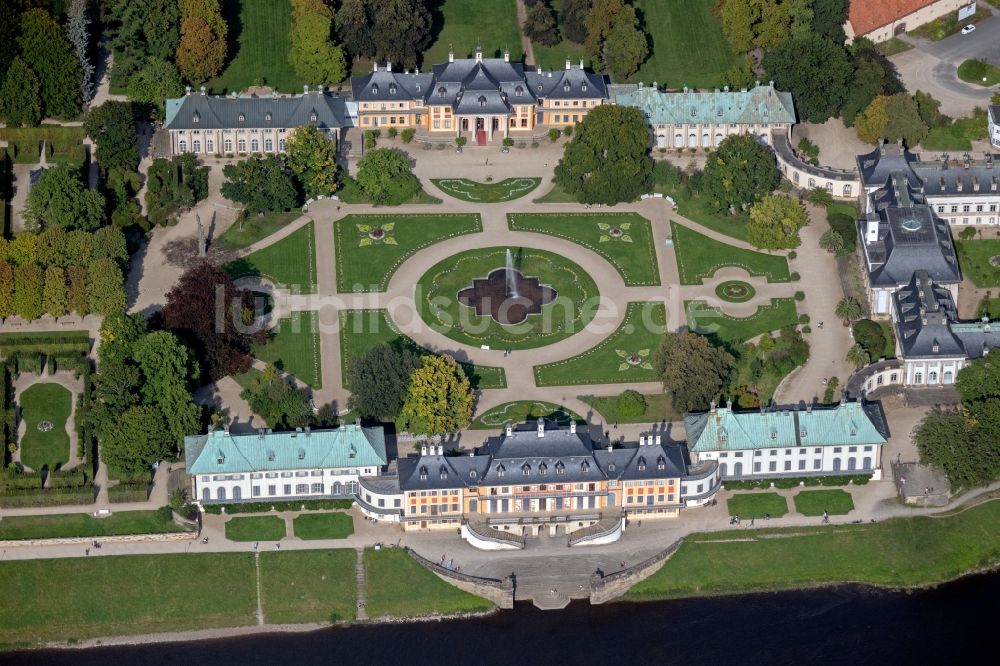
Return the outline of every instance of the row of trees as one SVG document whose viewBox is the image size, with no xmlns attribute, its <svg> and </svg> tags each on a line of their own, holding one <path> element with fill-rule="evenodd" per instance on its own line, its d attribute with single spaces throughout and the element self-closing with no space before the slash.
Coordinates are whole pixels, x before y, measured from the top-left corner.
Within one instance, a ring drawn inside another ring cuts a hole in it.
<svg viewBox="0 0 1000 666">
<path fill-rule="evenodd" d="M 352 58 L 374 58 L 379 61 L 388 61 L 406 68 L 414 68 L 420 64 L 421 54 L 432 44 L 434 23 L 426 0 L 342 0 L 335 16 L 336 31 L 340 41 Z"/>
<path fill-rule="evenodd" d="M 429 354 L 421 356 L 413 349 L 401 344 L 379 343 L 348 362 L 347 378 L 352 390 L 348 405 L 363 417 L 382 420 L 395 420 L 410 433 L 432 436 L 456 432 L 468 426 L 472 412 L 472 396 L 471 385 L 462 368 L 449 356 Z"/>
</svg>

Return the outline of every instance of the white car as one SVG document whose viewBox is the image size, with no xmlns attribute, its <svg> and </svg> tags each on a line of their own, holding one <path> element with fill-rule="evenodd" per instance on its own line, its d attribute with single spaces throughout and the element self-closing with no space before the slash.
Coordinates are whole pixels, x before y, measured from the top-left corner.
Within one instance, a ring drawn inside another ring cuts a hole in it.
<svg viewBox="0 0 1000 666">
<path fill-rule="evenodd" d="M 961 34 L 965 35 L 969 34 L 975 30 L 976 26 L 974 24 L 971 24 L 964 26 L 961 31 Z"/>
</svg>

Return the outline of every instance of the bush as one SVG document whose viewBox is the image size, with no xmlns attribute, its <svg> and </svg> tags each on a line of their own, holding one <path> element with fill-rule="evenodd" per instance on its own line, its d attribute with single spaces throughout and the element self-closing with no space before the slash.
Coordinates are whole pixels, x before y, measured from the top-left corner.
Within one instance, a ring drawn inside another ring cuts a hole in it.
<svg viewBox="0 0 1000 666">
<path fill-rule="evenodd" d="M 668 186 L 672 185 L 677 186 L 680 182 L 680 170 L 668 161 L 664 160 L 659 160 L 654 163 L 653 172 L 653 180 L 655 184 Z"/>
<path fill-rule="evenodd" d="M 509 147 L 513 145 L 514 143 L 513 139 L 509 137 L 507 137 L 502 140 L 502 145 L 505 147 Z"/>
<path fill-rule="evenodd" d="M 644 414 L 647 406 L 646 401 L 644 396 L 636 391 L 632 390 L 626 390 L 619 395 L 616 402 L 616 408 L 621 418 L 632 417 L 637 417 Z"/>
<path fill-rule="evenodd" d="M 807 334 L 811 333 L 811 327 L 807 325 L 804 326 L 803 325 L 800 332 L 803 334 Z"/>
<path fill-rule="evenodd" d="M 454 140 L 457 147 L 460 148 L 466 145 L 467 141 L 466 137 L 460 136 L 454 138 Z"/>
<path fill-rule="evenodd" d="M 539 143 L 538 141 L 532 141 L 531 146 L 533 148 L 538 148 L 540 144 Z"/>
<path fill-rule="evenodd" d="M 801 486 L 842 486 L 850 484 L 857 485 L 865 485 L 871 480 L 870 475 L 853 475 L 821 476 L 811 477 L 787 477 L 735 480 L 724 481 L 723 485 L 726 490 L 748 490 L 767 489 L 773 486 L 779 489 L 787 489 Z"/>
<path fill-rule="evenodd" d="M 794 299 L 797 301 L 804 301 L 805 297 L 805 293 L 802 291 L 796 291 L 794 295 Z"/>
<path fill-rule="evenodd" d="M 391 139 L 395 139 L 396 138 L 398 134 L 398 130 L 394 127 L 390 127 L 387 132 L 387 136 Z"/>
<path fill-rule="evenodd" d="M 345 499 L 321 499 L 317 500 L 288 501 L 276 502 L 251 502 L 225 505 L 213 504 L 204 506 L 203 510 L 207 513 L 218 515 L 222 513 L 223 506 L 227 514 L 264 513 L 272 511 L 327 510 L 349 510 L 352 506 L 354 501 Z"/>
<path fill-rule="evenodd" d="M 797 258 L 797 251 L 793 250 L 788 253 L 787 258 L 789 260 L 793 260 Z"/>
<path fill-rule="evenodd" d="M 810 322 L 810 318 L 808 314 L 801 314 L 798 319 L 799 323 L 802 324 L 807 324 Z"/>
<path fill-rule="evenodd" d="M 67 356 L 73 354 L 87 354 L 90 350 L 90 343 L 89 334 L 85 331 L 66 331 L 60 332 L 29 334 L 8 334 L 0 335 L 0 356 L 7 357 L 13 354 L 42 354 L 60 356 Z"/>
<path fill-rule="evenodd" d="M 409 144 L 413 139 L 415 135 L 415 130 L 412 128 L 406 128 L 401 132 L 400 137 L 404 144 Z"/>
<path fill-rule="evenodd" d="M 568 137 L 572 136 L 574 130 L 574 126 L 570 125 L 563 128 L 562 132 L 564 136 Z"/>
<path fill-rule="evenodd" d="M 548 136 L 551 142 L 556 142 L 559 138 L 561 136 L 561 132 L 559 128 L 553 128 L 548 131 Z"/>
<path fill-rule="evenodd" d="M 852 327 L 852 332 L 855 340 L 868 354 L 870 358 L 875 359 L 881 358 L 884 355 L 887 342 L 881 326 L 877 323 L 869 319 L 861 319 L 854 323 Z"/>
<path fill-rule="evenodd" d="M 801 275 L 797 272 L 792 272 L 790 275 L 790 281 L 796 282 L 801 280 Z"/>
<path fill-rule="evenodd" d="M 835 392 L 839 386 L 839 380 L 837 377 L 833 377 L 828 380 L 824 393 L 824 404 L 829 404 L 833 402 L 833 397 Z"/>
</svg>

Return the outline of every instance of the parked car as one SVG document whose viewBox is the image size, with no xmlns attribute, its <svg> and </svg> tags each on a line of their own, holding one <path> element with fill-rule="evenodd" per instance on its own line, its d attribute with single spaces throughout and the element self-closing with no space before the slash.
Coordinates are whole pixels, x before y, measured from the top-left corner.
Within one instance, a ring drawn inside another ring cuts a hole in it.
<svg viewBox="0 0 1000 666">
<path fill-rule="evenodd" d="M 977 28 L 974 24 L 970 24 L 965 26 L 961 29 L 961 34 L 966 35 L 972 32 Z"/>
</svg>

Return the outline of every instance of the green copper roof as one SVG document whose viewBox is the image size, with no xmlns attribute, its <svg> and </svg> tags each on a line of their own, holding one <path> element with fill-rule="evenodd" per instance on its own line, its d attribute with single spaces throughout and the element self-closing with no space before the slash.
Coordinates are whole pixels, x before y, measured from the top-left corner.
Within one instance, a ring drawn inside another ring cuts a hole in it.
<svg viewBox="0 0 1000 666">
<path fill-rule="evenodd" d="M 696 452 L 814 446 L 829 446 L 883 444 L 886 440 L 884 419 L 876 405 L 865 405 L 855 402 L 839 404 L 835 407 L 803 411 L 797 410 L 736 412 L 729 408 L 718 408 L 706 413 L 685 414 L 685 422 L 690 449 Z"/>
<path fill-rule="evenodd" d="M 787 92 L 777 92 L 772 85 L 760 85 L 752 89 L 743 91 L 687 92 L 662 92 L 654 88 L 642 88 L 617 95 L 615 102 L 620 105 L 636 107 L 642 110 L 651 124 L 748 124 L 795 123 L 795 113 L 791 94 Z"/>
<path fill-rule="evenodd" d="M 222 430 L 185 438 L 185 456 L 188 474 L 217 474 L 283 470 L 382 466 L 387 463 L 383 428 L 365 428 L 352 424 L 337 429 L 270 433 L 232 434 Z"/>
</svg>

